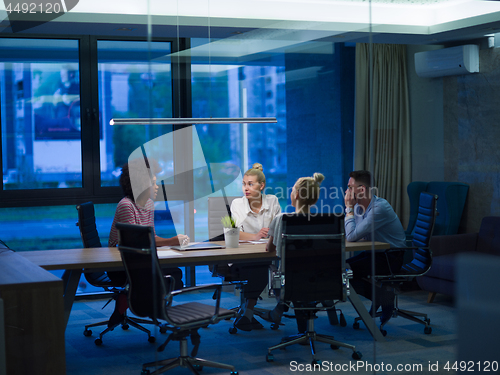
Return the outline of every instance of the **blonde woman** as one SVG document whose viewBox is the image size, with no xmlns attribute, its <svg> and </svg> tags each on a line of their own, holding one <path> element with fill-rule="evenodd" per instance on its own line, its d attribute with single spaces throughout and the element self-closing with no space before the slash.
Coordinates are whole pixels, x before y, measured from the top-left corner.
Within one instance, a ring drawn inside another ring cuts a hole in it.
<svg viewBox="0 0 500 375">
<path fill-rule="evenodd" d="M 257 240 L 268 237 L 269 225 L 274 218 L 282 212 L 276 196 L 263 194 L 266 185 L 266 181 L 262 165 L 256 162 L 252 168 L 246 171 L 243 178 L 242 189 L 244 197 L 233 200 L 231 207 L 231 214 L 240 230 L 240 239 L 245 240 Z M 268 281 L 268 268 L 270 264 L 261 263 L 232 264 L 232 272 L 239 279 L 248 281 L 243 287 L 243 294 L 245 301 L 239 312 L 239 316 L 235 321 L 234 326 L 239 329 L 245 331 L 250 331 L 253 329 L 262 329 L 263 327 L 254 317 L 254 308 L 260 295 L 266 286 Z"/>
<path fill-rule="evenodd" d="M 299 178 L 292 189 L 291 198 L 291 202 L 296 214 L 309 214 L 311 207 L 315 205 L 320 195 L 320 185 L 324 179 L 324 175 L 320 173 L 314 173 L 313 177 L 305 177 Z M 269 229 L 269 240 L 267 244 L 266 251 L 271 252 L 277 252 L 279 257 L 281 250 L 282 220 L 283 215 L 279 214 L 272 222 Z M 280 323 L 282 315 L 284 311 L 285 305 L 278 303 L 274 309 L 265 313 L 261 316 L 264 320 L 275 323 Z M 297 322 L 299 333 L 305 332 L 306 328 L 306 320 L 300 316 L 300 312 L 296 311 L 297 318 Z M 325 301 L 324 304 L 329 303 Z"/>
<path fill-rule="evenodd" d="M 236 222 L 236 226 L 241 228 L 240 239 L 245 240 L 257 240 L 268 237 L 269 225 L 274 218 L 281 213 L 281 209 L 278 200 L 276 196 L 263 194 L 266 184 L 266 179 L 264 174 L 262 165 L 259 163 L 255 163 L 252 168 L 246 171 L 244 175 L 242 185 L 243 197 L 233 200 L 231 207 L 231 213 Z"/>
</svg>

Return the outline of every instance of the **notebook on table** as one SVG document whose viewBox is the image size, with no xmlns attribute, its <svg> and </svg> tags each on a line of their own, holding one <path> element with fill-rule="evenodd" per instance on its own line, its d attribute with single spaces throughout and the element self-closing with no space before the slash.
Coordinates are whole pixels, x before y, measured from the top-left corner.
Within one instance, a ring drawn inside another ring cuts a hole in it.
<svg viewBox="0 0 500 375">
<path fill-rule="evenodd" d="M 172 249 L 180 251 L 199 250 L 221 249 L 225 247 L 223 245 L 207 242 L 195 242 L 191 243 L 186 246 L 171 246 L 171 250 Z"/>
</svg>

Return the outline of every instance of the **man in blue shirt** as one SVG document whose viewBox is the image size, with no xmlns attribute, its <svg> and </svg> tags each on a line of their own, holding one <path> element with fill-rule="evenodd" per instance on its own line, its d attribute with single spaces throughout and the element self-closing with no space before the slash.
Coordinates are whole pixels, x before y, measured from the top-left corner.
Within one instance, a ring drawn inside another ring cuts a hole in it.
<svg viewBox="0 0 500 375">
<path fill-rule="evenodd" d="M 345 233 L 347 241 L 356 241 L 361 240 L 385 242 L 390 244 L 391 248 L 401 248 L 406 247 L 404 230 L 398 217 L 388 202 L 372 193 L 374 189 L 370 172 L 361 170 L 351 172 L 345 197 Z M 372 296 L 372 285 L 365 280 L 372 274 L 372 255 L 370 251 L 365 251 L 347 260 L 353 272 L 354 277 L 351 281 L 357 293 L 362 295 L 374 301 L 371 312 L 375 313 L 380 306 L 382 306 L 382 312 L 381 320 L 384 324 L 391 316 L 394 309 L 394 293 L 383 288 L 377 287 L 374 300 Z M 387 255 L 379 252 L 375 254 L 375 274 L 386 275 L 399 271 L 403 262 L 403 252 L 392 252 Z"/>
</svg>

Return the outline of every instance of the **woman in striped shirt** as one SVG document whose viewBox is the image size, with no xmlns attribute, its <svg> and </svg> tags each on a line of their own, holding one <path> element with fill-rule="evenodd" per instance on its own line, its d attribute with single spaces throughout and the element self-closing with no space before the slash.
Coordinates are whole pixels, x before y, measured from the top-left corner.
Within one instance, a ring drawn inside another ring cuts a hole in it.
<svg viewBox="0 0 500 375">
<path fill-rule="evenodd" d="M 154 227 L 154 203 L 158 190 L 158 186 L 156 183 L 156 175 L 160 170 L 158 163 L 154 160 L 149 160 L 145 158 L 133 160 L 122 167 L 122 173 L 120 177 L 120 184 L 125 195 L 118 204 L 110 232 L 108 244 L 111 248 L 118 245 L 118 235 L 115 226 L 116 222 Z M 157 246 L 176 246 L 181 244 L 185 240 L 189 241 L 189 237 L 181 234 L 170 238 L 163 238 L 155 235 L 155 241 Z"/>
</svg>

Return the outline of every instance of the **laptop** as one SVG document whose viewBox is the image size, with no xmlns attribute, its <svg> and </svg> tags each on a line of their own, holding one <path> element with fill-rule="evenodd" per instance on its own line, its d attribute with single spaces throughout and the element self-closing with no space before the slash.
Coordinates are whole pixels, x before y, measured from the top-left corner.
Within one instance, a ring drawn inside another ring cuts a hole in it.
<svg viewBox="0 0 500 375">
<path fill-rule="evenodd" d="M 186 246 L 172 246 L 169 248 L 180 251 L 198 250 L 202 250 L 221 249 L 225 247 L 223 245 L 208 242 L 193 242 Z"/>
</svg>

